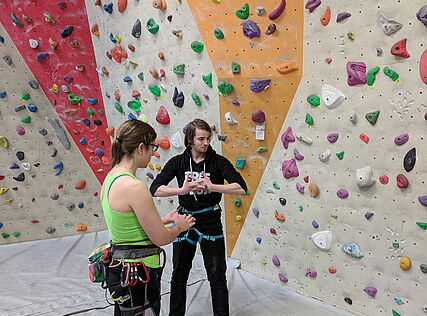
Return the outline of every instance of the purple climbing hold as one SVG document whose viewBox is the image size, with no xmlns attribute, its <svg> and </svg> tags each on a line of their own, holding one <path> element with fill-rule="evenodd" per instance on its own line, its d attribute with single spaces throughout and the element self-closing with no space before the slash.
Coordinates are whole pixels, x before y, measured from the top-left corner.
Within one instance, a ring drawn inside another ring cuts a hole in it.
<svg viewBox="0 0 427 316">
<path fill-rule="evenodd" d="M 298 177 L 299 175 L 299 171 L 296 162 L 297 161 L 293 158 L 289 160 L 283 162 L 282 167 L 282 173 L 285 178 L 288 179 L 292 177 Z"/>
<path fill-rule="evenodd" d="M 286 283 L 287 281 L 288 283 L 288 279 L 286 277 L 279 273 L 278 276 L 280 280 L 281 281 Z"/>
<path fill-rule="evenodd" d="M 273 234 L 277 234 L 276 230 L 274 228 L 270 228 L 270 233 Z"/>
<path fill-rule="evenodd" d="M 348 62 L 346 66 L 348 77 L 348 85 L 352 86 L 360 84 L 366 84 L 367 80 L 366 79 L 366 64 L 362 62 Z"/>
<path fill-rule="evenodd" d="M 64 78 L 65 81 L 70 84 L 74 79 L 71 75 L 65 75 Z"/>
<path fill-rule="evenodd" d="M 271 79 L 251 79 L 250 82 L 250 90 L 253 92 L 257 93 L 267 89 L 271 81 Z"/>
<path fill-rule="evenodd" d="M 89 127 L 91 124 L 90 120 L 86 118 L 82 118 L 82 122 L 87 126 Z"/>
<path fill-rule="evenodd" d="M 150 178 L 152 181 L 154 179 L 154 175 L 150 172 L 147 172 L 146 174 L 148 178 Z"/>
<path fill-rule="evenodd" d="M 39 52 L 36 57 L 36 59 L 38 62 L 42 62 L 49 54 L 48 52 Z"/>
<path fill-rule="evenodd" d="M 15 164 L 17 163 L 12 163 L 10 167 L 8 168 L 13 169 L 19 169 L 20 168 L 19 165 Z"/>
<path fill-rule="evenodd" d="M 311 277 L 316 277 L 317 275 L 317 271 L 313 270 L 309 268 L 307 268 L 307 273 L 305 274 Z"/>
<path fill-rule="evenodd" d="M 305 8 L 310 10 L 309 11 L 311 14 L 315 9 L 316 8 L 321 4 L 321 0 L 308 0 L 305 5 Z"/>
<path fill-rule="evenodd" d="M 49 146 L 53 145 L 53 142 L 49 140 L 48 140 L 44 142 L 47 144 L 45 145 Z"/>
<path fill-rule="evenodd" d="M 293 135 L 292 128 L 290 127 L 288 127 L 282 135 L 281 138 L 281 140 L 285 149 L 288 149 L 289 142 L 294 142 L 295 140 L 295 136 Z"/>
<path fill-rule="evenodd" d="M 332 133 L 328 135 L 327 138 L 330 143 L 335 143 L 337 140 L 339 136 L 339 134 L 337 133 Z"/>
<path fill-rule="evenodd" d="M 204 98 L 208 101 L 209 101 L 209 95 L 205 94 L 203 94 Z"/>
<path fill-rule="evenodd" d="M 426 27 L 427 25 L 427 5 L 423 5 L 417 13 L 416 15 L 419 21 L 421 21 Z"/>
<path fill-rule="evenodd" d="M 100 148 L 96 148 L 94 152 L 96 156 L 100 157 L 104 156 L 104 151 Z"/>
<path fill-rule="evenodd" d="M 409 137 L 409 135 L 407 132 L 406 134 L 402 134 L 398 136 L 397 135 L 394 139 L 395 144 L 399 146 L 403 145 L 404 144 L 408 141 Z"/>
<path fill-rule="evenodd" d="M 319 225 L 316 221 L 312 221 L 312 226 L 317 229 L 319 226 Z"/>
<path fill-rule="evenodd" d="M 259 213 L 260 211 L 258 209 L 254 208 L 252 210 L 254 214 L 257 218 L 259 217 Z"/>
<path fill-rule="evenodd" d="M 302 154 L 301 155 L 297 149 L 294 149 L 293 151 L 295 159 L 300 161 L 304 159 L 304 156 Z"/>
<path fill-rule="evenodd" d="M 243 34 L 251 39 L 255 37 L 260 37 L 260 29 L 256 23 L 254 21 L 250 20 L 245 20 L 243 23 Z"/>
<path fill-rule="evenodd" d="M 337 196 L 340 198 L 347 198 L 349 196 L 349 192 L 345 189 L 339 189 L 337 192 Z"/>
<path fill-rule="evenodd" d="M 264 123 L 265 121 L 265 113 L 263 111 L 259 110 L 256 110 L 252 113 L 251 117 L 254 122 L 259 123 Z"/>
<path fill-rule="evenodd" d="M 374 215 L 374 213 L 370 212 L 366 212 L 365 215 L 364 215 L 367 220 L 370 220 L 368 219 Z"/>
<path fill-rule="evenodd" d="M 365 287 L 364 291 L 369 295 L 373 297 L 375 297 L 377 293 L 377 289 L 376 288 L 372 286 L 367 286 L 369 287 Z"/>
<path fill-rule="evenodd" d="M 183 127 L 182 131 L 185 135 L 187 128 L 187 126 L 188 124 L 187 124 Z"/>
<path fill-rule="evenodd" d="M 343 12 L 341 13 L 340 13 L 337 15 L 336 22 L 340 22 L 350 17 L 351 15 L 351 13 L 347 12 Z"/>
<path fill-rule="evenodd" d="M 280 262 L 279 258 L 275 255 L 273 255 L 272 260 L 273 264 L 276 266 L 280 266 Z"/>
<path fill-rule="evenodd" d="M 297 191 L 303 194 L 304 194 L 305 190 L 305 186 L 302 185 L 297 182 L 296 185 L 296 187 Z"/>
<path fill-rule="evenodd" d="M 419 196 L 418 199 L 419 201 L 422 205 L 427 207 L 427 195 L 425 196 Z"/>
<path fill-rule="evenodd" d="M 241 104 L 236 100 L 232 100 L 232 104 L 235 106 L 239 106 Z"/>
<path fill-rule="evenodd" d="M 25 135 L 25 129 L 21 126 L 17 125 L 19 126 L 16 126 L 16 130 L 17 134 L 21 136 Z"/>
<path fill-rule="evenodd" d="M 108 52 L 106 52 L 106 56 L 111 60 L 112 60 L 112 55 Z"/>
<path fill-rule="evenodd" d="M 66 3 L 62 1 L 57 3 L 60 8 L 63 9 L 66 7 Z"/>
</svg>

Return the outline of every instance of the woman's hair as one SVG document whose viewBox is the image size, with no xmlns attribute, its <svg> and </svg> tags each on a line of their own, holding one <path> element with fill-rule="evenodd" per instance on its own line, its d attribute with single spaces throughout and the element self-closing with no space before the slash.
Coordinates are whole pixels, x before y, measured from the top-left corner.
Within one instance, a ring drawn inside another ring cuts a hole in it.
<svg viewBox="0 0 427 316">
<path fill-rule="evenodd" d="M 134 120 L 128 120 L 121 124 L 116 133 L 116 138 L 113 142 L 111 148 L 111 168 L 112 168 L 121 161 L 124 156 L 130 157 L 138 146 L 143 142 L 148 149 L 148 144 L 153 143 L 157 136 L 156 132 L 150 125 L 139 120 L 132 119 Z"/>
<path fill-rule="evenodd" d="M 191 147 L 193 143 L 193 141 L 195 134 L 196 128 L 199 129 L 203 130 L 208 131 L 211 136 L 212 132 L 211 128 L 207 122 L 201 119 L 196 118 L 191 122 L 187 125 L 185 133 L 185 138 L 184 142 L 186 147 Z"/>
</svg>

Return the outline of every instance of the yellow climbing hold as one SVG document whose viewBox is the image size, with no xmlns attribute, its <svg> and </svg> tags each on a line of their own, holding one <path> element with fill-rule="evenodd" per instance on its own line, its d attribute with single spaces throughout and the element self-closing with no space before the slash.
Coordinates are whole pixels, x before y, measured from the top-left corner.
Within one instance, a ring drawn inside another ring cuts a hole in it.
<svg viewBox="0 0 427 316">
<path fill-rule="evenodd" d="M 261 262 L 263 265 L 267 264 L 267 261 L 266 260 L 262 260 Z"/>
<path fill-rule="evenodd" d="M 3 148 L 8 148 L 9 146 L 9 144 L 8 139 L 4 136 L 0 136 L 0 146 L 5 147 Z"/>
<path fill-rule="evenodd" d="M 8 203 L 12 203 L 14 199 L 12 198 L 8 199 L 5 201 Z"/>
<path fill-rule="evenodd" d="M 237 221 L 241 221 L 242 220 L 242 216 L 241 215 L 237 215 L 236 218 Z"/>
<path fill-rule="evenodd" d="M 58 94 L 59 90 L 58 86 L 55 84 L 54 84 L 52 88 L 51 89 L 51 90 L 53 93 Z"/>
<path fill-rule="evenodd" d="M 161 165 L 160 164 L 156 164 L 155 166 L 156 170 L 160 171 L 161 169 Z"/>
<path fill-rule="evenodd" d="M 97 172 L 100 173 L 104 171 L 104 169 L 100 168 L 102 169 L 98 169 Z"/>
<path fill-rule="evenodd" d="M 409 270 L 411 266 L 411 262 L 409 258 L 407 257 L 402 257 L 400 261 L 400 268 L 403 270 Z"/>
<path fill-rule="evenodd" d="M 120 45 L 122 38 L 120 34 L 119 34 L 118 33 L 115 37 L 115 38 L 118 44 L 119 43 Z"/>
<path fill-rule="evenodd" d="M 152 163 L 151 164 L 151 160 L 148 165 L 150 169 L 154 170 L 154 167 Z"/>
<path fill-rule="evenodd" d="M 1 195 L 7 192 L 9 189 L 8 187 L 2 187 L 0 190 L 0 195 Z"/>
<path fill-rule="evenodd" d="M 49 14 L 45 13 L 43 13 L 45 18 L 45 21 L 49 23 L 55 23 L 55 21 Z"/>
<path fill-rule="evenodd" d="M 148 120 L 145 114 L 141 114 L 138 119 L 143 122 L 146 123 L 148 123 Z"/>
<path fill-rule="evenodd" d="M 138 63 L 137 62 L 133 60 L 129 60 L 129 64 L 134 70 L 138 65 Z"/>
<path fill-rule="evenodd" d="M 336 218 L 338 217 L 338 214 L 333 212 L 331 212 L 330 215 L 331 217 Z"/>
</svg>

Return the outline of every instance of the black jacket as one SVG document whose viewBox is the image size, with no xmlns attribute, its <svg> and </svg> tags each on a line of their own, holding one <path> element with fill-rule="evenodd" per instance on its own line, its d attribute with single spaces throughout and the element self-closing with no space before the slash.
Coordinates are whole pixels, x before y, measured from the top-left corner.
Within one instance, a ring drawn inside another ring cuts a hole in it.
<svg viewBox="0 0 427 316">
<path fill-rule="evenodd" d="M 153 182 L 149 190 L 153 196 L 159 187 L 163 185 L 167 185 L 177 176 L 178 187 L 182 187 L 186 174 L 192 172 L 194 177 L 199 178 L 203 177 L 203 170 L 207 175 L 213 184 L 224 184 L 224 179 L 229 183 L 238 183 L 247 193 L 247 186 L 240 174 L 226 158 L 216 153 L 213 148 L 209 146 L 204 160 L 196 164 L 192 158 L 190 149 L 188 148 L 181 154 L 173 157 L 169 160 Z M 186 209 L 190 211 L 194 211 L 218 204 L 221 200 L 222 194 L 205 190 L 207 191 L 190 192 L 184 195 L 179 195 L 179 204 Z"/>
</svg>

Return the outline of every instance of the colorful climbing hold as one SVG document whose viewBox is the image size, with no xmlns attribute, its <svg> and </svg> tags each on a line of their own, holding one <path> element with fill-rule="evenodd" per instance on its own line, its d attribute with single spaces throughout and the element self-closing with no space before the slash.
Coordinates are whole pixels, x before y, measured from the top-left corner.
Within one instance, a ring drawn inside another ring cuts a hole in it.
<svg viewBox="0 0 427 316">
<path fill-rule="evenodd" d="M 179 75 L 184 75 L 185 73 L 185 63 L 178 63 L 173 65 L 173 72 Z"/>
<path fill-rule="evenodd" d="M 225 38 L 224 37 L 224 34 L 223 33 L 219 28 L 215 28 L 214 30 L 214 34 L 216 38 L 221 39 Z"/>
<path fill-rule="evenodd" d="M 392 80 L 397 82 L 400 83 L 399 76 L 396 72 L 392 70 L 388 67 L 384 67 L 383 71 L 385 75 L 391 78 Z"/>
<path fill-rule="evenodd" d="M 153 18 L 151 18 L 147 21 L 146 25 L 147 29 L 150 33 L 155 34 L 157 33 L 159 29 L 159 25 L 155 22 Z"/>
<path fill-rule="evenodd" d="M 221 81 L 218 83 L 218 87 L 219 91 L 225 95 L 232 92 L 234 89 L 233 85 L 230 83 L 225 81 Z"/>
<path fill-rule="evenodd" d="M 404 168 L 407 172 L 409 172 L 414 168 L 416 161 L 416 148 L 412 148 L 412 149 L 408 151 L 404 158 L 403 162 Z"/>
<path fill-rule="evenodd" d="M 346 66 L 348 76 L 347 80 L 348 86 L 352 86 L 360 84 L 365 84 L 367 83 L 366 74 L 366 64 L 363 62 L 348 62 Z"/>
<path fill-rule="evenodd" d="M 84 189 L 86 185 L 86 181 L 84 180 L 82 180 L 75 185 L 75 189 L 80 190 Z"/>
<path fill-rule="evenodd" d="M 313 117 L 308 113 L 307 112 L 305 119 L 305 121 L 308 125 L 308 127 L 311 127 L 314 123 Z"/>
<path fill-rule="evenodd" d="M 254 21 L 250 20 L 245 20 L 243 23 L 242 28 L 243 26 L 243 34 L 249 38 L 251 39 L 255 37 L 260 37 L 260 30 L 258 26 Z"/>
<path fill-rule="evenodd" d="M 23 24 L 18 18 L 15 14 L 16 13 L 12 12 L 11 13 L 10 15 L 13 22 L 13 23 L 19 27 L 23 27 Z"/>
<path fill-rule="evenodd" d="M 164 105 L 160 106 L 159 110 L 156 116 L 156 121 L 163 125 L 167 125 L 170 123 L 170 119 L 169 114 L 164 106 L 162 106 Z"/>
<path fill-rule="evenodd" d="M 203 51 L 204 46 L 203 42 L 195 41 L 193 41 L 190 46 L 193 51 L 199 53 Z"/>
<path fill-rule="evenodd" d="M 373 89 L 373 84 L 376 78 L 376 74 L 380 71 L 380 67 L 378 66 L 369 70 L 366 74 L 367 85 L 372 87 Z"/>
<path fill-rule="evenodd" d="M 340 161 L 341 160 L 344 158 L 344 151 L 340 151 L 342 152 L 336 153 L 336 155 Z"/>
<path fill-rule="evenodd" d="M 407 257 L 402 257 L 400 260 L 400 268 L 405 271 L 410 269 L 411 265 L 411 260 Z"/>
<path fill-rule="evenodd" d="M 404 38 L 393 45 L 390 51 L 392 55 L 399 56 L 405 58 L 409 58 L 410 56 L 410 55 L 406 48 L 407 39 L 405 38 Z"/>
<path fill-rule="evenodd" d="M 320 104 L 320 97 L 317 96 L 313 94 L 312 94 L 307 97 L 307 102 L 311 104 L 313 106 L 318 107 Z"/>
<path fill-rule="evenodd" d="M 320 19 L 321 22 L 323 26 L 327 26 L 329 24 L 331 16 L 331 10 L 329 6 L 327 6 L 325 12 Z"/>
<path fill-rule="evenodd" d="M 241 199 L 237 197 L 238 198 L 233 199 L 233 202 L 236 207 L 240 207 L 242 202 L 242 201 Z"/>
<path fill-rule="evenodd" d="M 285 160 L 282 165 L 282 172 L 283 176 L 287 179 L 294 177 L 298 177 L 299 175 L 299 171 L 296 162 L 297 161 L 293 158 L 289 160 Z"/>
<path fill-rule="evenodd" d="M 201 102 L 200 98 L 196 93 L 192 93 L 191 96 L 194 102 L 197 106 L 201 106 Z"/>
<path fill-rule="evenodd" d="M 375 125 L 379 116 L 380 112 L 379 109 L 378 111 L 370 112 L 365 115 L 365 117 L 368 121 L 370 123 L 373 125 Z"/>
</svg>

